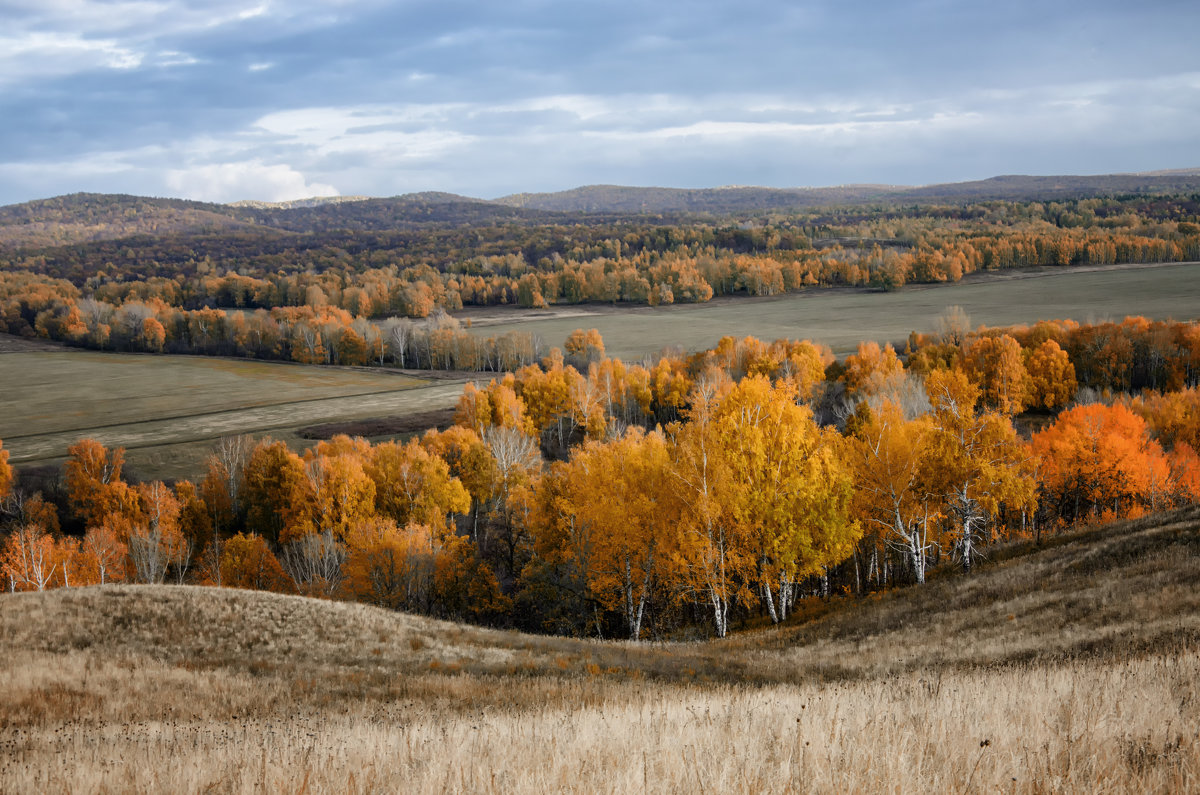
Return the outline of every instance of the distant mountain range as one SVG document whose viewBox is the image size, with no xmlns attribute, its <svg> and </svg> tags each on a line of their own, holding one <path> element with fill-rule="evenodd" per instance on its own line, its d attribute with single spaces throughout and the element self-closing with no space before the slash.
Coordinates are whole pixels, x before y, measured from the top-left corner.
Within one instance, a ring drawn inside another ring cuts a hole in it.
<svg viewBox="0 0 1200 795">
<path fill-rule="evenodd" d="M 891 202 L 969 201 L 996 199 L 1011 200 L 1047 200 L 1133 193 L 1172 193 L 1200 191 L 1200 168 L 1149 173 L 1090 176 L 1000 176 L 978 181 L 921 186 L 867 185 L 783 189 L 741 186 L 701 189 L 644 188 L 603 185 L 587 186 L 555 193 L 517 194 L 496 199 L 496 203 L 529 209 L 566 212 L 639 213 L 681 212 L 726 213 L 812 207 L 828 205 Z"/>
<path fill-rule="evenodd" d="M 737 186 L 697 189 L 595 185 L 554 193 L 523 193 L 487 200 L 434 191 L 387 198 L 345 197 L 316 198 L 280 203 L 246 201 L 228 204 L 110 194 L 76 194 L 0 207 L 0 245 L 9 248 L 39 248 L 142 236 L 214 234 L 288 234 L 332 231 L 359 232 L 492 224 L 570 223 L 599 215 L 606 218 L 698 215 L 725 216 L 837 205 L 893 203 L 956 203 L 985 200 L 1056 200 L 1130 194 L 1172 194 L 1200 192 L 1200 168 L 1146 173 L 1090 176 L 1001 176 L 979 181 L 925 186 L 860 185 L 787 189 Z"/>
</svg>

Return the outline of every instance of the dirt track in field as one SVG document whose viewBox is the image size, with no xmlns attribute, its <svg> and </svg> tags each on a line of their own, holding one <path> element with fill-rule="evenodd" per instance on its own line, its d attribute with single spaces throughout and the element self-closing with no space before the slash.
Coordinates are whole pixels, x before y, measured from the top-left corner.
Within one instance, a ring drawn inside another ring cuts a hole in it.
<svg viewBox="0 0 1200 795">
<path fill-rule="evenodd" d="M 69 445 L 84 437 L 93 438 L 106 445 L 137 449 L 162 445 L 214 441 L 224 437 L 249 433 L 258 434 L 270 431 L 352 418 L 365 418 L 425 411 L 454 405 L 462 389 L 462 384 L 439 384 L 383 393 L 285 403 L 247 409 L 228 410 L 152 421 L 126 423 L 23 436 L 11 436 L 5 440 L 5 448 L 10 450 L 13 463 L 62 457 Z"/>
<path fill-rule="evenodd" d="M 270 435 L 300 445 L 305 443 L 296 432 L 307 426 L 427 413 L 452 407 L 460 394 L 465 376 L 433 381 L 393 372 L 188 357 L 119 355 L 67 350 L 25 350 L 14 351 L 0 357 L 0 404 L 8 408 L 0 417 L 0 436 L 13 464 L 23 466 L 55 463 L 65 457 L 67 448 L 81 438 L 94 438 L 106 446 L 127 448 L 127 460 L 137 469 L 157 477 L 196 477 L 203 474 L 202 462 L 218 439 L 239 434 Z"/>
</svg>

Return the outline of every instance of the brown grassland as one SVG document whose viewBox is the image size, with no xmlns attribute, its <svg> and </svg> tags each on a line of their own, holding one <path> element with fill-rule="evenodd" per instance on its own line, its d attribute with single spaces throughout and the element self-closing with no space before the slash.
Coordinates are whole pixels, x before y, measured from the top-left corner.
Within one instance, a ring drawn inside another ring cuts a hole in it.
<svg viewBox="0 0 1200 795">
<path fill-rule="evenodd" d="M 641 644 L 542 637 L 443 623 L 359 605 L 269 594 L 193 587 L 105 587 L 0 596 L 0 792 L 765 792 L 1187 792 L 1200 785 L 1200 508 L 1125 522 L 1033 544 L 1000 548 L 969 577 L 950 570 L 937 571 L 929 584 L 864 599 L 809 600 L 783 628 L 747 631 L 720 642 Z"/>
</svg>

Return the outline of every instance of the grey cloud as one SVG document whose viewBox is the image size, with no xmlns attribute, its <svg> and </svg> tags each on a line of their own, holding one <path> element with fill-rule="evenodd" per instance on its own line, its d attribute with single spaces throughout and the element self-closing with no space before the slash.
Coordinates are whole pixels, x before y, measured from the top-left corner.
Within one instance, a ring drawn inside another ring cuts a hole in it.
<svg viewBox="0 0 1200 795">
<path fill-rule="evenodd" d="M 1108 0 L 1087 3 L 835 2 L 479 2 L 219 3 L 129 1 L 117 3 L 7 3 L 4 38 L 30 53 L 20 66 L 0 73 L 0 202 L 78 189 L 169 192 L 171 169 L 192 175 L 185 187 L 217 194 L 253 184 L 245 175 L 266 174 L 274 191 L 336 188 L 343 193 L 387 193 L 413 189 L 447 189 L 476 195 L 568 187 L 589 182 L 695 185 L 734 183 L 815 184 L 860 181 L 924 182 L 1036 170 L 1092 172 L 1193 165 L 1200 87 L 1190 73 L 1200 7 L 1175 1 L 1136 5 Z"/>
</svg>

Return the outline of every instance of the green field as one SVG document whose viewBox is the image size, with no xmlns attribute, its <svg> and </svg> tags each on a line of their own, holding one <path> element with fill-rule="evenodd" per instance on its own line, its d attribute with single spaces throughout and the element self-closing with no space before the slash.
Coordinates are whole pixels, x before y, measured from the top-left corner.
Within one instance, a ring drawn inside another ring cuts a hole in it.
<svg viewBox="0 0 1200 795">
<path fill-rule="evenodd" d="M 771 298 L 728 298 L 704 304 L 661 307 L 556 307 L 531 315 L 517 309 L 467 311 L 462 314 L 482 336 L 514 330 L 533 332 L 547 345 L 560 345 L 573 328 L 599 328 L 610 355 L 636 360 L 672 345 L 688 351 L 711 347 L 724 335 L 809 339 L 829 345 L 839 355 L 852 352 L 862 339 L 897 343 L 901 349 L 910 331 L 933 331 L 936 318 L 952 305 L 962 306 L 975 324 L 1011 325 L 1066 317 L 1085 323 L 1138 315 L 1159 319 L 1190 320 L 1200 316 L 1200 263 L 1097 269 L 1044 269 L 977 276 L 956 284 L 935 286 L 909 286 L 894 294 L 847 289 L 821 289 Z"/>
<path fill-rule="evenodd" d="M 50 463 L 65 457 L 67 446 L 87 436 L 110 446 L 125 446 L 130 467 L 144 477 L 195 477 L 216 440 L 230 435 L 267 433 L 300 446 L 295 430 L 312 424 L 417 412 L 453 405 L 462 387 L 458 382 L 433 382 L 390 372 L 197 357 L 109 354 L 62 349 L 54 350 L 18 350 L 0 354 L 0 400 L 6 408 L 0 419 L 0 436 L 15 465 Z"/>
</svg>

